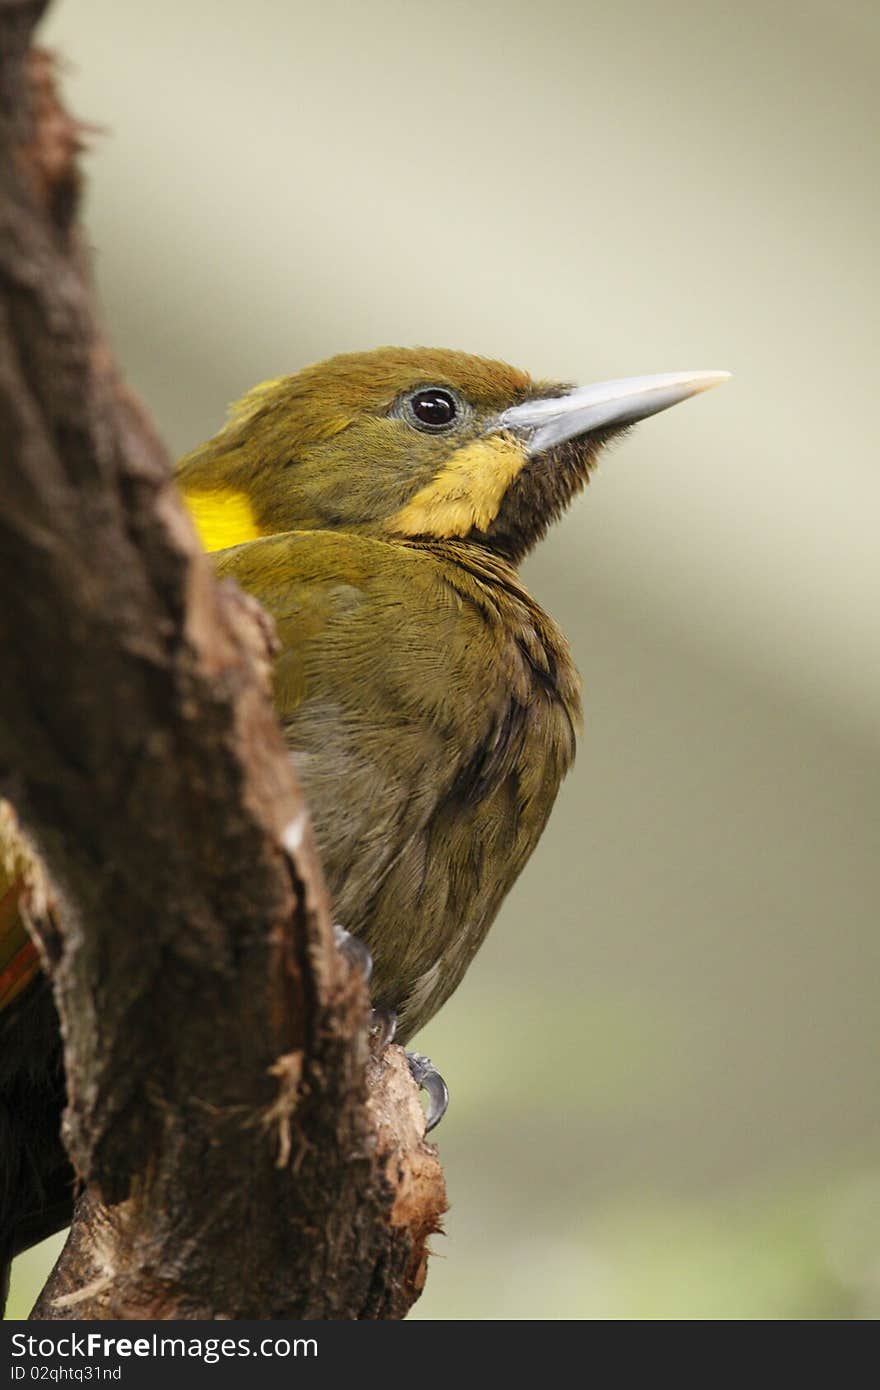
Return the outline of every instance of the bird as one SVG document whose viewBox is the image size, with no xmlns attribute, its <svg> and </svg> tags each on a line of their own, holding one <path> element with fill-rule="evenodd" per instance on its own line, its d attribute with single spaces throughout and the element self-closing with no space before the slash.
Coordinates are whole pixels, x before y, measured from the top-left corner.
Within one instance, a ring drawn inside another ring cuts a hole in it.
<svg viewBox="0 0 880 1390">
<path fill-rule="evenodd" d="M 538 379 L 503 362 L 448 349 L 388 347 L 344 354 L 258 385 L 234 405 L 219 432 L 179 461 L 176 481 L 215 572 L 257 599 L 276 625 L 273 702 L 310 813 L 341 941 L 364 964 L 381 1039 L 409 1043 L 456 989 L 544 829 L 563 779 L 573 763 L 581 721 L 580 681 L 568 642 L 523 583 L 519 565 L 588 481 L 603 449 L 639 421 L 723 382 L 728 372 L 690 371 L 616 379 L 583 387 Z M 63 1092 L 48 991 L 14 908 L 15 881 L 5 883 L 7 913 L 0 920 L 0 1028 L 6 1053 L 0 1073 L 0 1125 L 27 1093 L 34 1143 L 16 1132 L 20 1151 L 0 1175 L 0 1258 L 59 1225 L 59 1145 L 45 1154 L 47 1126 L 32 1119 L 42 1100 L 55 1135 Z M 411 1053 L 413 1073 L 429 1090 L 429 1125 L 445 1110 L 446 1085 L 428 1059 Z"/>
</svg>

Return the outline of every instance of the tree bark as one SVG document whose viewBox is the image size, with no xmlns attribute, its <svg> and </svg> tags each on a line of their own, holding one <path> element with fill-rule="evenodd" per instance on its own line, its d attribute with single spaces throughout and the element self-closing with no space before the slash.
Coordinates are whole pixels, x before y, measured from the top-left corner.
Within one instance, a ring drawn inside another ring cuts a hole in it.
<svg viewBox="0 0 880 1390">
<path fill-rule="evenodd" d="M 404 1316 L 425 1281 L 426 1243 L 446 1207 L 441 1173 L 400 1048 L 369 1058 L 366 987 L 335 947 L 309 823 L 268 697 L 273 636 L 252 600 L 215 581 L 174 489 L 168 458 L 142 410 L 122 383 L 96 324 L 76 222 L 82 130 L 55 97 L 51 59 L 28 46 L 42 0 L 0 0 L 0 523 L 0 783 L 51 873 L 56 907 L 32 905 L 35 930 L 61 1018 L 68 1086 L 65 1141 L 83 1188 L 70 1238 L 34 1313 L 41 1317 L 391 1318 Z"/>
</svg>

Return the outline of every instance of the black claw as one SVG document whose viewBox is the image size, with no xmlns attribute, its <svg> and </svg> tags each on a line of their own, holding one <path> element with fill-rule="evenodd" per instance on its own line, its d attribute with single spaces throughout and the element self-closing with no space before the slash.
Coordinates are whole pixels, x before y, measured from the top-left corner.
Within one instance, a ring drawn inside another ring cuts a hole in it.
<svg viewBox="0 0 880 1390">
<path fill-rule="evenodd" d="M 371 953 L 363 941 L 336 922 L 333 927 L 335 941 L 337 946 L 347 957 L 351 963 L 362 972 L 365 982 L 369 982 L 372 973 L 373 963 Z"/>
<path fill-rule="evenodd" d="M 429 1058 L 421 1054 L 407 1053 L 407 1059 L 412 1076 L 419 1088 L 425 1091 L 428 1098 L 428 1106 L 426 1114 L 426 1133 L 430 1132 L 444 1116 L 448 1107 L 449 1097 L 448 1089 L 442 1075 L 438 1072 Z"/>
<path fill-rule="evenodd" d="M 395 1010 L 381 1007 L 377 1007 L 372 1009 L 371 1022 L 371 1039 L 374 1052 L 379 1055 L 393 1041 L 397 1026 L 397 1014 Z"/>
</svg>

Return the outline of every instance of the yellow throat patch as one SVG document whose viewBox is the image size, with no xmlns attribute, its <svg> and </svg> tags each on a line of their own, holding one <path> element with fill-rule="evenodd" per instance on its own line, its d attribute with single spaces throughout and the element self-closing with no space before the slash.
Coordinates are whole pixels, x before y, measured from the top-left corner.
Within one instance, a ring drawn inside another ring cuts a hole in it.
<svg viewBox="0 0 880 1390">
<path fill-rule="evenodd" d="M 496 517 L 506 492 L 527 462 L 527 457 L 521 445 L 511 437 L 499 434 L 477 440 L 459 449 L 431 482 L 424 487 L 387 523 L 389 531 L 410 536 L 427 535 L 443 539 L 466 536 L 474 529 L 485 531 Z"/>
</svg>

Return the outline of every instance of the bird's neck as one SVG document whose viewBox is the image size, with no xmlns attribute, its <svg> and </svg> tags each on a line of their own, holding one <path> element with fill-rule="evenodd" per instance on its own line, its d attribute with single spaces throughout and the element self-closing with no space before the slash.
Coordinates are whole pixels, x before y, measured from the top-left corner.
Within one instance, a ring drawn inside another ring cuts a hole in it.
<svg viewBox="0 0 880 1390">
<path fill-rule="evenodd" d="M 464 601 L 473 604 L 482 611 L 489 622 L 498 623 L 523 652 L 539 681 L 551 687 L 564 706 L 573 725 L 579 728 L 581 721 L 581 684 L 567 640 L 558 625 L 540 606 L 509 562 L 484 547 L 465 540 L 426 540 L 402 542 L 408 547 L 430 555 L 442 569 L 447 583 L 451 583 Z"/>
<path fill-rule="evenodd" d="M 506 559 L 483 546 L 464 539 L 442 539 L 420 538 L 400 542 L 407 547 L 430 555 L 442 565 L 455 565 L 487 586 L 499 589 L 533 604 L 533 600 L 513 567 Z"/>
</svg>

